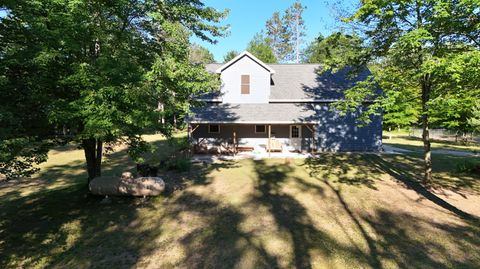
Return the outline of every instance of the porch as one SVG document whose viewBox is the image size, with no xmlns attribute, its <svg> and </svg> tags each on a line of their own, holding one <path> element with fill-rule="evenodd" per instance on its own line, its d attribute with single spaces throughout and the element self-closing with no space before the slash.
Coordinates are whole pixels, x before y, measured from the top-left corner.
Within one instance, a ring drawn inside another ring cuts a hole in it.
<svg viewBox="0 0 480 269">
<path fill-rule="evenodd" d="M 315 151 L 315 125 L 310 123 L 270 124 L 261 123 L 251 124 L 239 124 L 203 123 L 201 124 L 190 124 L 188 130 L 188 135 L 193 147 L 193 152 L 199 154 L 248 155 L 252 157 L 265 155 L 270 156 L 275 153 L 279 153 L 283 156 L 293 153 L 306 153 Z"/>
</svg>

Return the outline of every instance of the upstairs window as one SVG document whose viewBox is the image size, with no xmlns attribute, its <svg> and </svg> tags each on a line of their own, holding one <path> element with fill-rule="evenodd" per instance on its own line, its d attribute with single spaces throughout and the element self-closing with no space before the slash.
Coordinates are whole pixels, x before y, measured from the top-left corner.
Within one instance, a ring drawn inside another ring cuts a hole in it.
<svg viewBox="0 0 480 269">
<path fill-rule="evenodd" d="M 250 76 L 248 75 L 241 75 L 241 94 L 249 94 L 250 92 Z"/>
</svg>

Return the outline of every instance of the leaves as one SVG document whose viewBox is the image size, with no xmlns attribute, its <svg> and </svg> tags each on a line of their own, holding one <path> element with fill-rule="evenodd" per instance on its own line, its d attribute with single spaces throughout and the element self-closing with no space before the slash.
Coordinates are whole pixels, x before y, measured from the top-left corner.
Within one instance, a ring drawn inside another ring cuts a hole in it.
<svg viewBox="0 0 480 269">
<path fill-rule="evenodd" d="M 277 63 L 277 60 L 273 51 L 273 50 L 269 44 L 269 40 L 265 37 L 264 38 L 263 33 L 257 33 L 249 43 L 246 50 L 252 54 L 263 62 L 268 63 Z"/>
<path fill-rule="evenodd" d="M 40 150 L 43 141 L 50 141 L 59 136 L 79 142 L 85 139 L 107 142 L 115 141 L 123 137 L 137 137 L 140 133 L 158 128 L 160 113 L 157 109 L 159 99 L 165 91 L 177 96 L 175 101 L 165 103 L 167 110 L 185 114 L 187 109 L 178 110 L 177 106 L 186 107 L 184 100 L 201 89 L 191 85 L 200 81 L 199 85 L 205 86 L 211 78 L 198 71 L 202 67 L 188 61 L 190 45 L 189 38 L 192 33 L 207 41 L 215 42 L 215 38 L 224 35 L 226 27 L 218 24 L 229 11 L 218 11 L 204 5 L 202 1 L 194 0 L 136 1 L 122 0 L 118 1 L 50 0 L 40 1 L 28 0 L 24 1 L 7 1 L 0 6 L 8 10 L 8 15 L 0 20 L 0 78 L 2 97 L 0 105 L 2 129 L 0 135 L 3 145 L 14 142 L 16 150 L 8 152 L 6 147 L 0 148 L 5 154 L 1 166 L 8 167 L 3 161 L 10 163 L 18 162 L 16 170 L 32 171 L 27 164 L 45 160 Z M 157 61 L 162 62 L 160 81 L 152 88 L 149 73 L 159 71 Z M 166 64 L 181 70 L 167 69 Z M 168 126 L 159 130 L 167 132 Z"/>
</svg>

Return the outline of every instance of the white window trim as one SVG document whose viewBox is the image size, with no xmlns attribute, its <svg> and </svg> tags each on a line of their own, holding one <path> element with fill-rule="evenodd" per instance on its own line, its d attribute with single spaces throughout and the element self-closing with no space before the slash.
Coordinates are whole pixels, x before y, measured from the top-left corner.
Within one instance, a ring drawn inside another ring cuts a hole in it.
<svg viewBox="0 0 480 269">
<path fill-rule="evenodd" d="M 208 133 L 211 134 L 219 134 L 220 132 L 220 125 L 218 124 L 209 124 L 208 127 Z M 212 132 L 210 131 L 210 127 L 212 125 L 214 125 L 218 126 L 218 132 Z"/>
<path fill-rule="evenodd" d="M 289 135 L 290 139 L 301 139 L 302 137 L 302 126 L 300 125 L 290 125 Z M 299 136 L 297 137 L 292 137 L 292 127 L 294 126 L 298 127 L 299 131 Z"/>
<path fill-rule="evenodd" d="M 241 78 L 240 81 L 240 87 L 241 85 L 240 94 L 243 95 L 250 95 L 251 93 L 251 75 L 249 74 L 241 74 L 240 78 L 241 77 L 242 78 L 242 76 L 248 76 L 248 84 L 246 84 L 242 83 L 242 79 Z M 245 86 L 243 85 L 248 85 L 248 93 L 242 93 L 242 86 Z"/>
<path fill-rule="evenodd" d="M 267 132 L 267 128 L 266 125 L 260 124 L 256 124 L 258 125 L 254 125 L 254 130 L 255 134 L 265 134 Z M 262 132 L 257 132 L 257 128 L 256 127 L 259 126 L 264 126 L 264 131 Z"/>
</svg>

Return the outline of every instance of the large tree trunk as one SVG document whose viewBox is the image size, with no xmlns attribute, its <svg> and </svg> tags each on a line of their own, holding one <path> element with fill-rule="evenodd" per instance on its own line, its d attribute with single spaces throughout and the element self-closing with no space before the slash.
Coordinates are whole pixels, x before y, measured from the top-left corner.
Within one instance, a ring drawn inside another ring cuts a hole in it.
<svg viewBox="0 0 480 269">
<path fill-rule="evenodd" d="M 83 147 L 87 164 L 88 180 L 88 184 L 93 178 L 101 176 L 101 165 L 103 149 L 103 145 L 102 141 L 98 139 L 91 138 L 82 140 L 82 147 Z"/>
<path fill-rule="evenodd" d="M 422 138 L 424 146 L 424 170 L 423 185 L 430 185 L 432 182 L 432 167 L 431 150 L 431 146 L 429 130 L 429 118 L 428 103 L 430 96 L 431 87 L 430 80 L 430 74 L 425 74 L 422 79 L 422 84 L 421 82 L 422 90 L 422 130 L 423 128 Z"/>
</svg>

